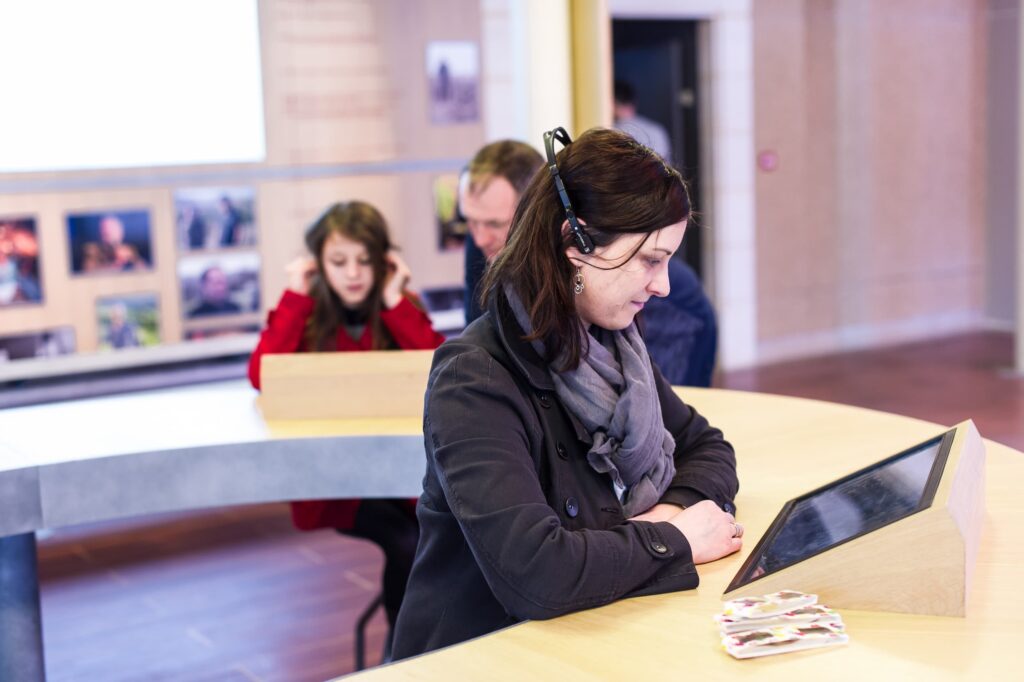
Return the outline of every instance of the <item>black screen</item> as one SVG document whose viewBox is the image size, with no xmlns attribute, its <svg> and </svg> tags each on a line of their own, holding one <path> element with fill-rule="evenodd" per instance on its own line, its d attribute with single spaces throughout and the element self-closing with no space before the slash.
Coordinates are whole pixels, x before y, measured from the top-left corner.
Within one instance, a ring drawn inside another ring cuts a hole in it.
<svg viewBox="0 0 1024 682">
<path fill-rule="evenodd" d="M 731 590 L 906 517 L 931 505 L 952 440 L 953 431 L 944 434 L 788 502 L 783 508 L 727 589 Z"/>
</svg>

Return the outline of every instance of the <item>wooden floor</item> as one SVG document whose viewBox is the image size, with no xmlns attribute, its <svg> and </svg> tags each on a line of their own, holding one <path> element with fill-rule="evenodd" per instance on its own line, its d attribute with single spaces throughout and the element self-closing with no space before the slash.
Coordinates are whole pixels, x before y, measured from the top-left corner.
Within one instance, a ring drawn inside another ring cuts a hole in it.
<svg viewBox="0 0 1024 682">
<path fill-rule="evenodd" d="M 356 617 L 378 590 L 381 559 L 375 546 L 326 531 L 303 533 L 293 531 L 284 505 L 258 505 L 127 521 L 62 530 L 40 540 L 40 567 L 47 669 L 50 681 L 75 680 L 301 681 L 326 679 L 353 671 L 353 630 Z M 1011 376 L 1012 343 L 1009 335 L 992 333 L 964 336 L 922 344 L 795 362 L 717 377 L 716 386 L 817 398 L 905 414 L 945 424 L 973 417 L 983 435 L 1024 451 L 1024 379 Z M 385 626 L 379 612 L 369 629 L 369 662 L 379 662 Z"/>
<path fill-rule="evenodd" d="M 1010 334 L 993 332 L 972 334 L 878 350 L 858 352 L 780 364 L 754 370 L 728 373 L 716 382 L 717 387 L 799 396 L 865 407 L 920 418 L 949 426 L 972 417 L 984 437 L 1024 450 L 1024 379 L 1013 374 L 1013 340 Z"/>
</svg>

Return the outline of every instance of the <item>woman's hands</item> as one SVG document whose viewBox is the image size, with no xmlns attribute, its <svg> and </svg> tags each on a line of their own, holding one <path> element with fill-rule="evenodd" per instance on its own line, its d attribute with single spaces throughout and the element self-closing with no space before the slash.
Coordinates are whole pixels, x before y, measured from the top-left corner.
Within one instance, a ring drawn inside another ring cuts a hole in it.
<svg viewBox="0 0 1024 682">
<path fill-rule="evenodd" d="M 411 276 L 410 270 L 402 258 L 394 250 L 390 250 L 386 255 L 388 270 L 382 292 L 383 303 L 387 309 L 392 309 L 400 303 L 406 286 Z"/>
<path fill-rule="evenodd" d="M 302 256 L 290 261 L 285 269 L 287 280 L 287 288 L 296 293 L 303 295 L 309 295 L 312 277 L 316 274 L 317 270 L 316 260 L 310 257 Z"/>
<path fill-rule="evenodd" d="M 683 533 L 690 546 L 694 563 L 699 564 L 713 561 L 739 550 L 742 546 L 743 527 L 735 521 L 733 515 L 723 511 L 711 500 L 704 500 L 685 509 L 669 504 L 658 504 L 646 512 L 630 519 L 655 522 L 664 521 L 670 523 Z"/>
</svg>

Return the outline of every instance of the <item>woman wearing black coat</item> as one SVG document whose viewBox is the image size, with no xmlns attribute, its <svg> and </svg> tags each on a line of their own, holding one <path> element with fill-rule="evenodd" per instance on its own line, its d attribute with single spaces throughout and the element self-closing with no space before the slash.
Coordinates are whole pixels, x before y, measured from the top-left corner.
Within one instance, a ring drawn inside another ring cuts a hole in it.
<svg viewBox="0 0 1024 682">
<path fill-rule="evenodd" d="M 616 130 L 592 129 L 572 143 L 562 128 L 545 134 L 549 165 L 535 176 L 518 205 L 508 243 L 489 270 L 483 284 L 488 312 L 435 353 L 425 403 L 424 425 L 428 467 L 418 508 L 421 537 L 395 634 L 393 657 L 399 659 L 469 639 L 526 619 L 548 618 L 633 596 L 696 588 L 696 566 L 739 550 L 743 530 L 731 514 L 738 486 L 733 449 L 705 419 L 678 399 L 648 356 L 634 319 L 649 298 L 668 294 L 668 262 L 682 241 L 691 208 L 682 178 L 655 153 Z M 555 157 L 554 141 L 566 145 Z"/>
</svg>

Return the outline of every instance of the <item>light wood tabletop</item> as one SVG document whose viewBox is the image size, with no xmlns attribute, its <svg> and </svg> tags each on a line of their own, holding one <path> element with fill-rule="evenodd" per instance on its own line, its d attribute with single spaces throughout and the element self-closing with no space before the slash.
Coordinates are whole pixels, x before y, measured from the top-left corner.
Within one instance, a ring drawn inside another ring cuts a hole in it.
<svg viewBox="0 0 1024 682">
<path fill-rule="evenodd" d="M 737 450 L 741 487 L 737 501 L 738 519 L 745 525 L 747 542 L 742 552 L 699 568 L 701 587 L 692 591 L 631 599 L 547 621 L 528 622 L 446 649 L 355 675 L 368 680 L 443 680 L 712 679 L 802 680 L 813 679 L 1020 679 L 1019 663 L 1015 654 L 1024 630 L 1024 496 L 1017 491 L 1024 478 L 1024 454 L 987 440 L 987 505 L 974 584 L 970 593 L 966 618 L 840 610 L 851 641 L 846 646 L 739 661 L 723 652 L 712 616 L 721 609 L 721 594 L 785 501 L 945 431 L 947 427 L 901 416 L 817 401 L 724 390 L 680 389 L 680 394 L 726 434 Z"/>
</svg>

